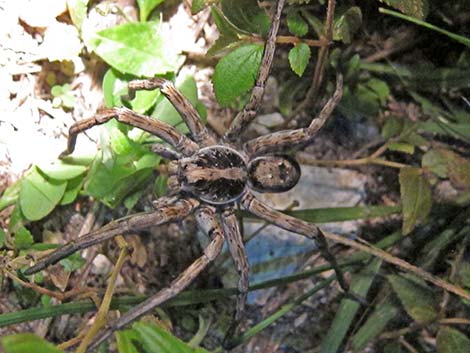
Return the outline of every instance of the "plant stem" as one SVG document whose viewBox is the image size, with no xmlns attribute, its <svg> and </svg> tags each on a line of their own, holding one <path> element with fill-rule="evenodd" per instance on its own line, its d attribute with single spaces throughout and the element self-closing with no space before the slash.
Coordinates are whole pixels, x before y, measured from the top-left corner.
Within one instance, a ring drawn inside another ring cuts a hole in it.
<svg viewBox="0 0 470 353">
<path fill-rule="evenodd" d="M 303 152 L 300 152 L 295 155 L 300 164 L 323 166 L 327 166 L 331 167 L 336 166 L 352 166 L 365 165 L 372 164 L 385 166 L 400 169 L 408 166 L 408 165 L 396 162 L 389 161 L 385 159 L 372 157 L 372 156 L 357 159 L 343 160 L 318 160 L 313 158 L 312 159 L 310 155 Z"/>
<path fill-rule="evenodd" d="M 385 14 L 393 16 L 410 22 L 445 35 L 450 38 L 460 43 L 470 47 L 470 38 L 464 37 L 443 29 L 439 27 L 433 25 L 429 23 L 410 16 L 407 16 L 398 12 L 383 8 L 379 8 L 379 12 Z"/>
</svg>

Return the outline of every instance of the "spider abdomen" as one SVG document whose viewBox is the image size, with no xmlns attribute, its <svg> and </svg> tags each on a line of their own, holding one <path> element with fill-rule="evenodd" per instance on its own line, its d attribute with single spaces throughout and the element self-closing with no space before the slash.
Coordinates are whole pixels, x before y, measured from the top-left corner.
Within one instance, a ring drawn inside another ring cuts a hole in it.
<svg viewBox="0 0 470 353">
<path fill-rule="evenodd" d="M 178 171 L 178 180 L 182 190 L 189 192 L 202 200 L 212 204 L 224 204 L 232 202 L 238 199 L 244 192 L 247 182 L 247 166 L 241 154 L 235 150 L 229 147 L 218 145 L 204 148 L 195 153 L 193 156 L 180 160 Z"/>
</svg>

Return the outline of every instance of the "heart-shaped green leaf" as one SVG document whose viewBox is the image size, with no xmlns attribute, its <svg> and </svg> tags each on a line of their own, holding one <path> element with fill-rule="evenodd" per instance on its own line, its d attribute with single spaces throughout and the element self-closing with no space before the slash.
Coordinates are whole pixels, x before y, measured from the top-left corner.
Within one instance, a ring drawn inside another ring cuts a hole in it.
<svg viewBox="0 0 470 353">
<path fill-rule="evenodd" d="M 310 57 L 311 53 L 310 49 L 308 45 L 304 43 L 299 43 L 289 51 L 288 57 L 290 65 L 293 71 L 300 77 L 303 73 L 308 64 Z"/>
<path fill-rule="evenodd" d="M 253 87 L 260 67 L 264 46 L 257 44 L 252 44 L 239 47 L 220 60 L 216 66 L 213 78 L 214 89 L 217 100 L 223 106 L 227 106 L 233 102 L 243 93 Z"/>
<path fill-rule="evenodd" d="M 438 316 L 438 302 L 436 301 L 436 297 L 432 291 L 425 283 L 410 276 L 391 275 L 387 277 L 394 291 L 397 295 L 406 311 L 411 317 L 419 323 L 423 323 L 432 322 Z"/>
<path fill-rule="evenodd" d="M 306 35 L 308 31 L 308 25 L 306 21 L 301 17 L 298 11 L 292 11 L 288 13 L 287 18 L 287 23 L 289 31 L 293 34 L 297 36 L 301 37 Z"/>
<path fill-rule="evenodd" d="M 415 226 L 424 220 L 430 212 L 432 204 L 432 198 L 431 189 L 429 183 L 422 174 L 421 169 L 412 167 L 405 167 L 400 170 L 399 177 L 403 217 L 403 233 L 407 234 L 411 232 Z"/>
<path fill-rule="evenodd" d="M 50 213 L 59 202 L 64 194 L 67 183 L 65 181 L 61 181 L 44 177 L 36 168 L 33 168 L 31 172 L 22 181 L 19 198 L 21 210 L 25 217 L 30 220 L 38 220 Z"/>
<path fill-rule="evenodd" d="M 147 20 L 148 16 L 153 10 L 154 8 L 164 1 L 165 0 L 137 0 L 137 2 L 140 11 L 139 18 L 141 22 L 145 22 Z"/>
<path fill-rule="evenodd" d="M 93 51 L 111 66 L 122 73 L 132 74 L 138 76 L 152 77 L 170 72 L 175 72 L 181 66 L 183 58 L 176 52 L 171 52 L 169 44 L 165 42 L 165 38 L 161 29 L 162 24 L 157 22 L 147 22 L 145 23 L 127 23 L 111 28 L 103 30 L 95 34 L 90 40 L 90 45 Z"/>
</svg>

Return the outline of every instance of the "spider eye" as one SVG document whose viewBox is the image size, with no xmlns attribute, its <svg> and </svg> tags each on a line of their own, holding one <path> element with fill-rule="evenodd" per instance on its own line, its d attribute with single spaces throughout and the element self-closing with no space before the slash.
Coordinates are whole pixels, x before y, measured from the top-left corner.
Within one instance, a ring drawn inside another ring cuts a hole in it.
<svg viewBox="0 0 470 353">
<path fill-rule="evenodd" d="M 255 190 L 261 192 L 283 192 L 290 189 L 296 185 L 300 177 L 300 168 L 297 162 L 291 157 L 283 155 L 272 155 L 268 156 L 261 156 L 253 160 L 249 163 L 248 170 L 250 186 Z"/>
</svg>

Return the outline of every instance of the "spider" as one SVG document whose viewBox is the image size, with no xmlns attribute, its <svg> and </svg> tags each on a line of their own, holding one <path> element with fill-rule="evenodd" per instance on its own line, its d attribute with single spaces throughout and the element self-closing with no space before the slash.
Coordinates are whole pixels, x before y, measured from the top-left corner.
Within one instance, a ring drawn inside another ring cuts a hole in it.
<svg viewBox="0 0 470 353">
<path fill-rule="evenodd" d="M 71 126 L 66 150 L 61 156 L 68 155 L 74 151 L 77 135 L 92 127 L 102 124 L 112 119 L 146 131 L 162 139 L 172 147 L 160 144 L 151 147 L 154 152 L 169 160 L 169 182 L 170 196 L 160 198 L 153 202 L 155 211 L 137 214 L 114 221 L 78 239 L 60 247 L 25 271 L 25 275 L 30 275 L 42 270 L 73 253 L 119 235 L 154 226 L 183 219 L 191 214 L 195 215 L 198 225 L 211 239 L 202 255 L 165 288 L 124 314 L 96 337 L 90 349 L 94 348 L 109 337 L 113 332 L 122 328 L 177 294 L 187 287 L 221 251 L 225 239 L 239 275 L 237 305 L 233 323 L 239 323 L 243 316 L 249 282 L 248 278 L 249 266 L 237 218 L 235 214 L 235 207 L 240 206 L 255 215 L 279 227 L 316 240 L 326 259 L 331 262 L 337 272 L 340 284 L 346 292 L 347 286 L 332 256 L 328 251 L 326 239 L 318 227 L 302 220 L 281 213 L 256 198 L 253 191 L 276 193 L 287 191 L 296 185 L 301 175 L 299 164 L 291 157 L 282 152 L 301 147 L 309 143 L 331 114 L 342 97 L 342 77 L 338 73 L 336 89 L 333 95 L 308 127 L 272 133 L 241 143 L 240 134 L 254 118 L 262 99 L 275 52 L 275 43 L 285 0 L 277 0 L 272 22 L 255 85 L 248 102 L 233 120 L 224 136 L 219 138 L 204 126 L 196 110 L 182 94 L 178 92 L 171 82 L 160 78 L 130 81 L 128 98 L 134 97 L 136 90 L 150 90 L 159 89 L 179 112 L 190 130 L 190 138 L 168 124 L 134 112 L 124 107 L 103 110 L 93 117 L 78 122 Z"/>
</svg>

